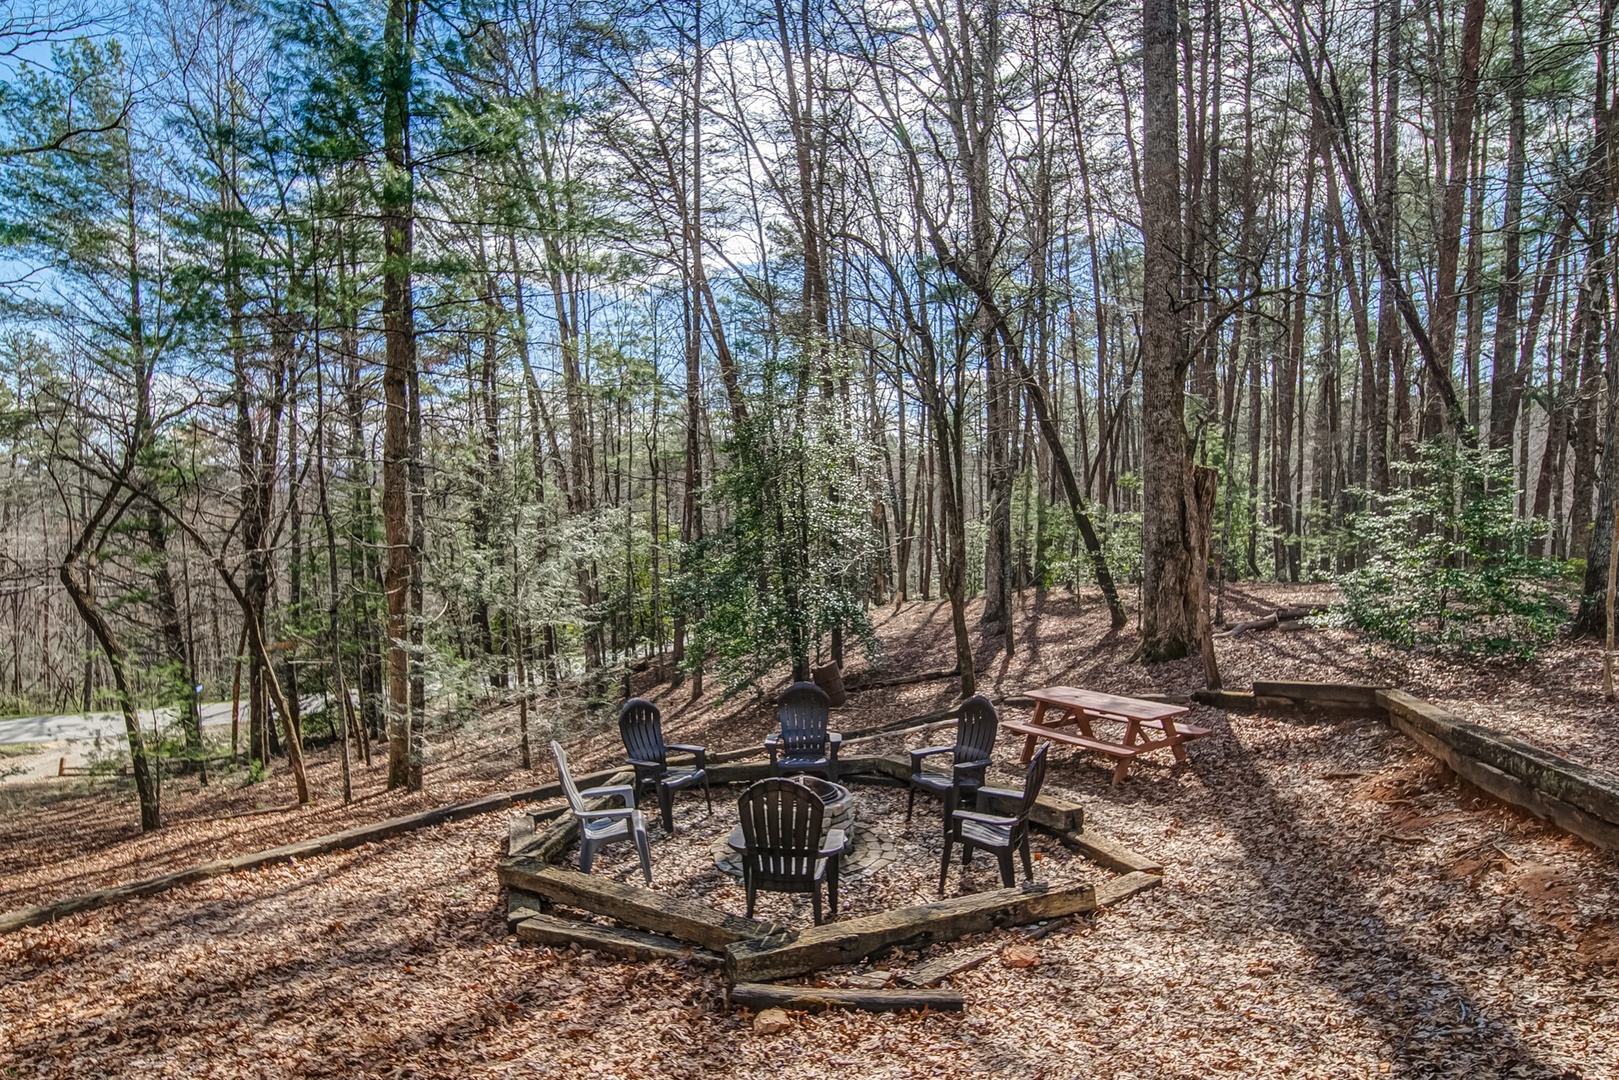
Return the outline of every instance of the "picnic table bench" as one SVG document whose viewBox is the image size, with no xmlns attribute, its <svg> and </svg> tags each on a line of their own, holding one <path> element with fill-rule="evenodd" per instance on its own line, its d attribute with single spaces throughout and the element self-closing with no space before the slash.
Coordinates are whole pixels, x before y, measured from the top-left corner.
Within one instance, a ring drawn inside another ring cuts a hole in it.
<svg viewBox="0 0 1619 1080">
<path fill-rule="evenodd" d="M 1031 721 L 1008 720 L 1001 723 L 1005 731 L 1026 736 L 1021 761 L 1028 762 L 1040 739 L 1102 753 L 1116 760 L 1111 784 L 1118 786 L 1127 776 L 1131 762 L 1138 754 L 1166 748 L 1171 749 L 1178 763 L 1188 763 L 1184 743 L 1211 735 L 1211 730 L 1175 720 L 1189 711 L 1188 707 L 1085 690 L 1066 686 L 1055 686 L 1026 692 L 1036 705 Z M 1100 737 L 1093 726 L 1096 720 L 1124 724 L 1123 738 L 1115 741 Z M 1065 729 L 1076 726 L 1077 733 Z"/>
</svg>

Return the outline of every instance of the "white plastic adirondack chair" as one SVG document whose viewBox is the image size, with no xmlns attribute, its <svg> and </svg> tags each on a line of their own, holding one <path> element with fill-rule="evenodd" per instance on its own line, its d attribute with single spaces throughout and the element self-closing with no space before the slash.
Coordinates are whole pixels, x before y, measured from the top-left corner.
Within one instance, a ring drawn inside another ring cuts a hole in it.
<svg viewBox="0 0 1619 1080">
<path fill-rule="evenodd" d="M 634 807 L 634 785 L 619 785 L 579 790 L 570 773 L 566 753 L 558 742 L 553 740 L 550 744 L 558 765 L 561 782 L 572 812 L 581 825 L 580 872 L 589 873 L 597 850 L 611 842 L 624 839 L 633 839 L 638 853 L 641 868 L 648 884 L 651 880 L 649 843 L 643 813 Z M 625 807 L 594 810 L 587 808 L 586 799 L 613 797 L 621 798 Z"/>
</svg>

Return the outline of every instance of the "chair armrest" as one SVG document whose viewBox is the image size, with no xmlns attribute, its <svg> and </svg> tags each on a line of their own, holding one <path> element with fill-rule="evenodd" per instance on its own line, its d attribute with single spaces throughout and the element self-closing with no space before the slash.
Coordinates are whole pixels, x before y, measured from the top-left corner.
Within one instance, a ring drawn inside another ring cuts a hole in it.
<svg viewBox="0 0 1619 1080">
<path fill-rule="evenodd" d="M 991 763 L 988 758 L 975 760 L 956 761 L 953 766 L 953 773 L 958 779 L 965 773 L 976 773 L 981 779 L 984 772 Z"/>
<path fill-rule="evenodd" d="M 629 765 L 639 768 L 656 768 L 663 767 L 663 763 L 644 759 L 627 758 L 626 760 Z"/>
<path fill-rule="evenodd" d="M 634 801 L 634 787 L 630 785 L 617 785 L 586 789 L 580 792 L 581 798 L 606 798 L 619 797 L 624 800 L 626 807 L 633 807 Z"/>
<path fill-rule="evenodd" d="M 842 740 L 842 734 L 837 732 L 828 732 L 829 749 L 828 756 L 829 760 L 836 760 Z"/>
<path fill-rule="evenodd" d="M 764 739 L 764 744 L 768 747 L 774 747 L 778 745 L 780 741 L 780 731 L 767 734 Z"/>
<path fill-rule="evenodd" d="M 681 744 L 666 744 L 664 748 L 666 752 L 680 752 L 693 755 L 696 759 L 696 767 L 700 769 L 706 767 L 706 748 L 701 746 Z"/>
<path fill-rule="evenodd" d="M 977 795 L 981 798 L 987 796 L 993 798 L 1001 798 L 1013 801 L 1021 800 L 1024 796 L 1023 792 L 985 786 L 980 786 L 977 790 Z"/>
<path fill-rule="evenodd" d="M 969 820 L 988 825 L 1010 826 L 1016 824 L 1018 819 L 1014 817 L 1003 817 L 965 810 L 955 810 L 952 817 L 959 820 Z"/>
<path fill-rule="evenodd" d="M 640 812 L 636 808 L 631 807 L 597 810 L 589 810 L 575 814 L 581 821 L 623 819 L 629 818 Z"/>
<path fill-rule="evenodd" d="M 920 771 L 920 766 L 923 759 L 930 756 L 951 752 L 954 748 L 950 746 L 939 746 L 909 750 L 913 772 Z"/>
<path fill-rule="evenodd" d="M 828 832 L 819 854 L 823 856 L 830 856 L 840 854 L 847 845 L 847 838 L 843 830 L 835 828 Z"/>
</svg>

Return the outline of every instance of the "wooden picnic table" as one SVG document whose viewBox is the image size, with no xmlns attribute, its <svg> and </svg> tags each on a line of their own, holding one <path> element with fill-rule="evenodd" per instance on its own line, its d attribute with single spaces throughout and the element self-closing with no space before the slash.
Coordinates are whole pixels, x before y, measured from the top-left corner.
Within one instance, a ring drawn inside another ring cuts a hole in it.
<svg viewBox="0 0 1619 1080">
<path fill-rule="evenodd" d="M 1116 760 L 1112 782 L 1115 787 L 1125 779 L 1135 755 L 1165 748 L 1171 749 L 1180 765 L 1188 762 L 1184 742 L 1209 736 L 1211 730 L 1175 720 L 1190 711 L 1184 706 L 1096 692 L 1067 686 L 1054 686 L 1026 692 L 1036 705 L 1031 721 L 1002 721 L 1004 730 L 1026 736 L 1021 761 L 1028 762 L 1041 739 L 1103 753 Z M 1098 720 L 1123 724 L 1123 738 L 1116 741 L 1100 737 L 1092 725 Z M 1077 726 L 1077 734 L 1064 729 Z"/>
</svg>

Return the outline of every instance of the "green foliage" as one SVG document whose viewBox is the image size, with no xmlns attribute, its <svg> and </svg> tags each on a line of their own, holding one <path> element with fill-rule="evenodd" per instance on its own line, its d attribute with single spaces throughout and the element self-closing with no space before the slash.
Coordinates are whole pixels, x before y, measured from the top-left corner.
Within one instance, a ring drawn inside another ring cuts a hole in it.
<svg viewBox="0 0 1619 1080">
<path fill-rule="evenodd" d="M 1350 518 L 1350 534 L 1364 562 L 1336 579 L 1343 596 L 1331 616 L 1338 625 L 1352 626 L 1403 646 L 1430 644 L 1528 657 L 1555 633 L 1567 616 L 1568 578 L 1565 565 L 1531 555 L 1534 538 L 1543 531 L 1542 523 L 1513 517 L 1510 455 L 1442 440 L 1420 445 L 1414 484 L 1384 496 L 1357 493 L 1370 507 Z"/>
<path fill-rule="evenodd" d="M 696 613 L 694 657 L 712 649 L 722 682 L 732 691 L 754 684 L 779 664 L 788 663 L 803 674 L 821 638 L 838 626 L 861 642 L 870 656 L 880 646 L 862 604 L 872 566 L 883 553 L 870 508 L 875 462 L 871 447 L 855 434 L 859 426 L 849 407 L 834 396 L 810 393 L 800 409 L 775 406 L 771 380 L 767 377 L 764 398 L 728 443 L 728 459 L 710 496 L 733 513 L 721 529 L 693 546 L 678 586 L 680 600 Z"/>
</svg>

